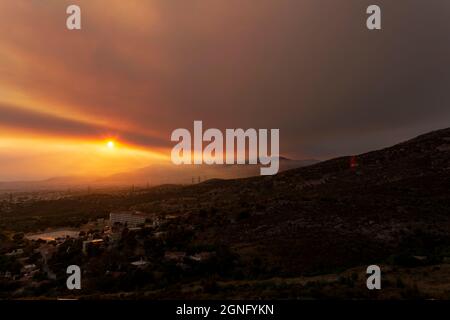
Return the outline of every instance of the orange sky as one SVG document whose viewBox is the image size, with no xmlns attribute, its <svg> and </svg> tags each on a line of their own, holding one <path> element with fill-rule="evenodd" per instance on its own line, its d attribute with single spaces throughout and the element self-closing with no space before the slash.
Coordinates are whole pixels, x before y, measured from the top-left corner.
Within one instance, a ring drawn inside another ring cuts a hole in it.
<svg viewBox="0 0 450 320">
<path fill-rule="evenodd" d="M 170 134 L 175 128 L 191 128 L 194 120 L 202 120 L 207 128 L 279 128 L 281 133 L 281 154 L 295 158 L 324 158 L 367 151 L 401 141 L 423 132 L 448 126 L 450 118 L 449 71 L 450 43 L 448 39 L 448 1 L 435 1 L 433 7 L 420 0 L 410 0 L 408 6 L 382 0 L 384 32 L 368 33 L 365 27 L 365 9 L 372 1 L 298 0 L 200 0 L 178 1 L 156 0 L 39 0 L 0 1 L 0 180 L 36 179 L 75 174 L 105 175 L 145 166 L 150 163 L 168 159 L 171 147 Z M 66 7 L 77 3 L 82 9 L 82 31 L 66 30 Z M 109 138 L 119 142 L 114 150 L 105 150 Z"/>
<path fill-rule="evenodd" d="M 139 5 L 140 1 L 110 1 L 106 14 L 103 1 L 81 1 L 83 24 L 88 31 L 70 32 L 65 29 L 65 8 L 74 1 L 49 1 L 33 2 L 20 0 L 0 3 L 0 127 L 0 147 L 1 165 L 0 180 L 38 179 L 64 175 L 103 175 L 135 169 L 156 161 L 167 160 L 167 145 L 163 146 L 162 142 L 165 137 L 152 128 L 152 117 L 144 125 L 123 117 L 123 112 L 143 107 L 141 102 L 138 107 L 133 101 L 144 98 L 148 100 L 148 107 L 156 109 L 160 106 L 150 106 L 151 87 L 138 81 L 128 81 L 128 71 L 120 69 L 122 60 L 128 65 L 156 70 L 164 67 L 164 62 L 156 56 L 152 58 L 136 48 L 149 49 L 142 45 L 139 39 L 133 39 L 133 28 L 154 28 L 157 17 L 150 9 Z M 107 148 L 106 143 L 111 139 L 117 142 L 114 148 Z M 131 40 L 131 45 L 121 46 L 119 41 Z"/>
</svg>

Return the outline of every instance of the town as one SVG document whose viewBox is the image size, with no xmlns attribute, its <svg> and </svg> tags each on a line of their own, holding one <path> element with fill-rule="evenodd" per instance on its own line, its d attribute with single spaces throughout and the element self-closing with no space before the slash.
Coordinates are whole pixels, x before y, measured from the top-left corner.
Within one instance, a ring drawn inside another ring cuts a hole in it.
<svg viewBox="0 0 450 320">
<path fill-rule="evenodd" d="M 145 284 L 152 290 L 162 288 L 179 280 L 179 276 L 186 275 L 193 276 L 217 269 L 231 254 L 224 247 L 212 245 L 192 245 L 190 242 L 195 228 L 180 214 L 167 214 L 142 212 L 137 210 L 119 210 L 109 212 L 106 217 L 91 218 L 83 223 L 71 223 L 70 218 L 59 226 L 47 227 L 36 233 L 36 227 L 29 227 L 34 232 L 15 232 L 2 228 L 0 234 L 0 298 L 16 298 L 42 295 L 55 298 L 77 294 L 69 291 L 65 286 L 66 268 L 71 264 L 80 266 L 83 273 L 83 295 L 113 292 L 118 290 L 129 291 Z M 3 201 L 4 206 L 2 210 L 26 206 L 40 201 L 25 195 L 19 197 L 7 195 Z M 168 210 L 175 212 L 177 207 L 167 203 Z M 63 195 L 60 199 L 47 201 L 68 201 Z M 160 207 L 159 212 L 165 212 Z"/>
</svg>

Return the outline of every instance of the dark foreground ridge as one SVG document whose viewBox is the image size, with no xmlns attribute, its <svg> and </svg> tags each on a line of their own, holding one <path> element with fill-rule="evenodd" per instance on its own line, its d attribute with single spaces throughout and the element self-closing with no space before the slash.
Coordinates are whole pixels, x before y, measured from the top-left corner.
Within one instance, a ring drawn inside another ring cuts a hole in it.
<svg viewBox="0 0 450 320">
<path fill-rule="evenodd" d="M 2 212 L 1 228 L 13 232 L 26 232 L 49 227 L 80 227 L 89 221 L 107 217 L 111 210 L 137 210 L 171 218 L 156 226 L 134 231 L 125 229 L 117 242 L 93 253 L 81 254 L 81 240 L 64 242 L 47 266 L 57 274 L 57 284 L 64 286 L 66 264 L 79 264 L 84 271 L 85 290 L 73 293 L 55 286 L 55 282 L 46 283 L 48 295 L 75 295 L 92 298 L 147 298 L 151 299 L 258 298 L 319 298 L 323 297 L 354 298 L 373 298 L 365 287 L 365 267 L 370 264 L 381 264 L 386 280 L 384 287 L 391 286 L 392 292 L 387 289 L 378 297 L 424 297 L 447 298 L 450 286 L 450 128 L 423 135 L 392 147 L 356 156 L 337 158 L 310 166 L 286 171 L 272 177 L 258 177 L 234 180 L 212 180 L 192 186 L 169 185 L 117 194 L 93 194 L 50 201 L 25 202 Z M 14 247 L 11 233 L 3 236 L 3 253 Z M 44 292 L 28 289 L 24 291 L 12 291 L 18 297 L 24 295 L 40 296 Z M 147 261 L 148 265 L 138 270 L 129 264 L 137 260 Z M 96 238 L 105 238 L 101 231 L 90 232 Z M 31 246 L 27 241 L 22 246 Z"/>
<path fill-rule="evenodd" d="M 225 203 L 217 213 L 195 222 L 202 223 L 209 232 L 197 236 L 208 238 L 209 234 L 243 251 L 257 252 L 267 262 L 263 264 L 278 269 L 281 274 L 295 274 L 299 272 L 310 272 L 337 267 L 345 267 L 382 260 L 395 253 L 417 250 L 417 255 L 429 255 L 440 246 L 448 245 L 450 226 L 450 128 L 423 135 L 389 148 L 352 157 L 342 157 L 307 167 L 287 171 L 272 178 L 265 177 L 241 180 L 218 182 L 196 187 L 198 193 L 203 195 L 212 203 Z M 242 219 L 233 220 L 229 213 L 238 210 Z M 214 224 L 210 221 L 220 219 L 224 221 Z"/>
</svg>

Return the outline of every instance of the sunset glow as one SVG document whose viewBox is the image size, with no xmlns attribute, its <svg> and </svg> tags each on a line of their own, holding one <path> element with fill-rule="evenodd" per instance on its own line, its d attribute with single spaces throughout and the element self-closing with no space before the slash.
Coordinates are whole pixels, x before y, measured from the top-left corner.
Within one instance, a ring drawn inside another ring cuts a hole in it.
<svg viewBox="0 0 450 320">
<path fill-rule="evenodd" d="M 133 170 L 137 168 L 144 167 L 151 163 L 156 163 L 167 160 L 165 154 L 122 144 L 119 150 L 115 141 L 109 141 L 105 142 L 98 140 L 56 139 L 47 137 L 39 137 L 5 138 L 1 137 L 0 146 L 4 154 L 9 154 L 2 168 L 3 180 L 8 181 L 16 180 L 21 177 L 36 180 L 67 175 L 68 171 L 72 175 L 105 176 L 117 173 Z"/>
<path fill-rule="evenodd" d="M 195 120 L 202 120 L 208 128 L 280 128 L 280 154 L 291 159 L 325 159 L 342 154 L 356 154 L 390 144 L 448 123 L 447 95 L 444 87 L 433 88 L 438 99 L 429 101 L 422 95 L 431 88 L 410 91 L 410 84 L 423 82 L 422 69 L 409 67 L 426 61 L 427 72 L 440 77 L 427 82 L 446 80 L 449 75 L 440 73 L 449 55 L 448 42 L 430 43 L 440 35 L 425 36 L 421 29 L 410 31 L 416 37 L 405 43 L 389 38 L 385 45 L 394 53 L 388 60 L 380 59 L 378 43 L 340 22 L 340 28 L 328 28 L 318 19 L 323 13 L 323 5 L 316 1 L 265 1 L 260 6 L 236 0 L 222 1 L 200 1 L 194 6 L 161 0 L 110 0 L 106 11 L 104 0 L 77 0 L 87 19 L 81 31 L 68 31 L 65 24 L 67 1 L 47 1 L 44 6 L 37 0 L 0 1 L 0 162 L 0 180 L 25 180 L 75 174 L 106 174 L 148 166 L 163 159 L 170 161 L 170 134 L 174 129 L 190 127 Z M 333 19 L 358 24 L 350 4 L 341 6 Z M 443 55 L 428 57 L 414 46 L 421 41 Z M 342 72 L 341 39 L 348 41 L 346 69 L 356 72 Z M 447 20 L 442 9 L 440 16 L 430 21 L 430 28 L 440 30 Z M 390 74 L 387 83 L 379 80 L 382 73 Z M 336 6 L 335 1 L 325 0 L 330 7 Z M 401 52 L 413 52 L 406 60 Z M 396 87 L 392 82 L 408 84 Z M 407 112 L 398 105 L 408 106 Z"/>
</svg>

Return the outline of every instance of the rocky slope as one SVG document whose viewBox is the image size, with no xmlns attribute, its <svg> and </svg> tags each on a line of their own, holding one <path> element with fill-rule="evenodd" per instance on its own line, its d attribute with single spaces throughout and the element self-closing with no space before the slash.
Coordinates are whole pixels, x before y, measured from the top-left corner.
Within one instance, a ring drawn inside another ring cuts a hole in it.
<svg viewBox="0 0 450 320">
<path fill-rule="evenodd" d="M 262 177 L 229 181 L 212 181 L 186 189 L 184 193 L 196 196 L 202 215 L 196 214 L 196 210 L 186 216 L 187 222 L 196 225 L 198 239 L 205 241 L 221 241 L 233 246 L 244 256 L 255 257 L 269 268 L 278 270 L 283 273 L 313 272 L 374 262 L 398 255 L 421 255 L 430 257 L 449 248 L 450 218 L 450 128 L 427 134 L 389 148 L 352 157 L 342 157 L 307 167 L 284 172 L 274 177 Z"/>
</svg>

